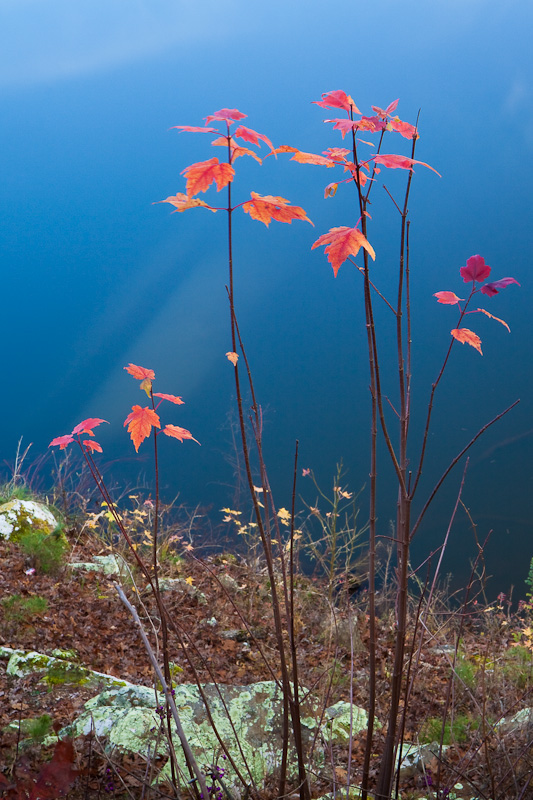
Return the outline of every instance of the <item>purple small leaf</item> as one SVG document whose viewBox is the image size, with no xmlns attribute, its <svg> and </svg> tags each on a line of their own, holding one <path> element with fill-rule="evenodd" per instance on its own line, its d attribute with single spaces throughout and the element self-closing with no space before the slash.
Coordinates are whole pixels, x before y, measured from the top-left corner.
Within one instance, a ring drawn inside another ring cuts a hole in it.
<svg viewBox="0 0 533 800">
<path fill-rule="evenodd" d="M 490 297 L 494 296 L 502 289 L 513 283 L 520 286 L 519 282 L 515 279 L 511 277 L 507 277 L 487 284 L 481 287 L 481 292 L 485 294 Z"/>
</svg>

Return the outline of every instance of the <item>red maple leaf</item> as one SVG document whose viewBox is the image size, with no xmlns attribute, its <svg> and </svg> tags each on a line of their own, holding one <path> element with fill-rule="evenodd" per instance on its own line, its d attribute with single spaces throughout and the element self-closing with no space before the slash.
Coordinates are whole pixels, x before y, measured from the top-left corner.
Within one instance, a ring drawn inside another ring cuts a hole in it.
<svg viewBox="0 0 533 800">
<path fill-rule="evenodd" d="M 343 148 L 337 148 L 333 147 L 323 151 L 323 155 L 334 160 L 342 162 L 346 161 L 346 156 L 351 152 L 347 149 Z"/>
<path fill-rule="evenodd" d="M 403 137 L 408 139 L 419 138 L 417 128 L 409 123 L 401 121 L 398 117 L 396 117 L 388 121 L 388 127 L 395 131 L 400 133 Z"/>
<path fill-rule="evenodd" d="M 389 104 L 389 106 L 384 110 L 376 106 L 372 106 L 372 110 L 379 116 L 385 118 L 391 115 L 393 111 L 395 111 L 398 105 L 399 99 L 397 99 Z"/>
<path fill-rule="evenodd" d="M 229 142 L 231 150 L 231 158 L 232 162 L 238 157 L 247 155 L 252 157 L 260 164 L 262 164 L 262 160 L 258 157 L 256 153 L 249 149 L 237 144 L 231 136 Z M 221 146 L 228 147 L 228 137 L 222 136 L 211 142 L 212 146 Z"/>
<path fill-rule="evenodd" d="M 352 98 L 343 91 L 341 90 L 336 90 L 322 94 L 322 101 L 312 101 L 312 103 L 324 108 L 342 108 L 347 111 L 353 110 L 353 113 L 359 114 L 361 113 L 356 106 Z"/>
<path fill-rule="evenodd" d="M 298 220 L 308 221 L 313 224 L 301 207 L 295 206 L 290 206 L 289 201 L 281 197 L 273 196 L 262 196 L 252 191 L 251 194 L 252 200 L 248 201 L 243 204 L 243 210 L 250 215 L 253 219 L 263 222 L 267 227 L 272 219 L 281 222 L 291 223 L 293 219 Z"/>
<path fill-rule="evenodd" d="M 129 366 L 123 368 L 137 379 L 141 380 L 140 389 L 146 392 L 146 393 L 149 398 L 152 390 L 152 380 L 155 379 L 155 373 L 153 370 L 140 367 L 130 363 Z"/>
<path fill-rule="evenodd" d="M 103 452 L 102 448 L 100 444 L 94 440 L 83 440 L 82 444 L 86 446 L 91 452 L 97 451 L 98 452 Z"/>
<path fill-rule="evenodd" d="M 458 341 L 462 343 L 467 343 L 476 349 L 482 356 L 481 344 L 481 340 L 479 336 L 470 330 L 466 328 L 459 329 L 453 329 L 450 334 Z"/>
<path fill-rule="evenodd" d="M 334 129 L 340 130 L 343 138 L 348 132 L 353 130 L 357 130 L 359 126 L 359 121 L 353 121 L 349 119 L 340 119 L 337 118 L 333 119 L 327 119 L 323 122 L 330 123 L 334 123 Z"/>
<path fill-rule="evenodd" d="M 359 165 L 359 170 L 353 162 L 344 160 L 344 172 L 350 172 L 354 180 L 359 183 L 361 187 L 364 187 L 368 179 L 363 170 L 369 171 L 368 165 L 364 162 Z"/>
<path fill-rule="evenodd" d="M 225 121 L 230 122 L 238 121 L 242 119 L 247 117 L 247 115 L 242 113 L 236 109 L 230 109 L 224 108 L 218 111 L 217 111 L 205 118 L 207 126 L 212 120 L 221 121 Z"/>
<path fill-rule="evenodd" d="M 59 446 L 62 451 L 71 443 L 75 441 L 74 436 L 70 435 L 65 435 L 57 437 L 52 440 L 48 446 Z"/>
<path fill-rule="evenodd" d="M 396 169 L 394 168 L 412 169 L 414 164 L 420 164 L 427 167 L 441 177 L 440 173 L 428 164 L 405 156 L 389 154 L 390 155 L 378 155 L 372 156 L 372 160 L 377 164 L 381 164 L 386 167 Z"/>
<path fill-rule="evenodd" d="M 375 260 L 375 251 L 361 231 L 356 227 L 352 228 L 343 226 L 330 229 L 329 233 L 322 235 L 312 246 L 311 250 L 322 245 L 326 245 L 325 251 L 328 255 L 328 260 L 331 264 L 336 278 L 340 265 L 351 255 L 356 256 L 361 246 L 369 253 L 373 260 Z"/>
<path fill-rule="evenodd" d="M 181 397 L 178 397 L 170 394 L 158 393 L 154 393 L 154 397 L 158 397 L 169 401 L 176 404 L 184 404 L 184 402 Z"/>
<path fill-rule="evenodd" d="M 378 132 L 386 129 L 387 124 L 385 120 L 380 117 L 376 115 L 377 116 L 363 116 L 359 122 L 357 126 L 357 130 L 367 130 L 371 132 Z"/>
<path fill-rule="evenodd" d="M 251 129 L 241 125 L 235 131 L 233 136 L 242 138 L 246 141 L 260 146 L 259 140 L 265 142 L 273 153 L 274 151 L 274 147 L 270 139 L 265 135 L 259 133 Z"/>
<path fill-rule="evenodd" d="M 363 130 L 367 130 L 371 132 L 378 132 L 384 130 L 387 124 L 385 120 L 378 116 L 370 117 L 363 116 L 360 120 L 352 121 L 349 119 L 331 119 L 323 120 L 327 123 L 333 123 L 334 129 L 340 130 L 343 138 L 344 138 L 345 134 L 352 130 L 356 131 Z"/>
<path fill-rule="evenodd" d="M 131 412 L 124 422 L 124 426 L 128 425 L 128 430 L 137 452 L 141 442 L 150 435 L 152 426 L 160 428 L 160 419 L 153 409 L 146 407 L 143 408 L 137 405 L 134 405 Z"/>
<path fill-rule="evenodd" d="M 153 370 L 144 368 L 131 363 L 123 368 L 135 378 L 139 380 L 146 380 L 144 379 L 155 380 L 155 373 Z"/>
<path fill-rule="evenodd" d="M 94 436 L 92 429 L 102 423 L 108 422 L 104 420 L 97 418 L 88 418 L 82 422 L 77 425 L 72 431 L 72 435 L 80 435 L 84 433 Z"/>
<path fill-rule="evenodd" d="M 182 443 L 186 439 L 190 439 L 195 441 L 200 444 L 192 435 L 188 430 L 178 426 L 167 424 L 161 433 L 165 433 L 168 436 L 179 439 Z"/>
<path fill-rule="evenodd" d="M 233 167 L 227 163 L 219 163 L 218 159 L 215 157 L 206 161 L 193 164 L 183 170 L 182 173 L 187 178 L 186 191 L 189 197 L 199 192 L 205 192 L 210 187 L 211 183 L 216 182 L 218 192 L 232 181 L 235 173 Z"/>
<path fill-rule="evenodd" d="M 473 281 L 483 281 L 490 275 L 491 267 L 485 264 L 484 258 L 478 254 L 467 259 L 466 266 L 460 267 L 460 273 L 465 283 Z"/>
<path fill-rule="evenodd" d="M 182 132 L 211 132 L 218 133 L 217 129 L 205 126 L 204 127 L 188 126 L 183 126 L 180 125 L 176 126 L 172 126 L 171 129 L 178 129 Z"/>
<path fill-rule="evenodd" d="M 459 298 L 456 294 L 450 291 L 442 291 L 434 294 L 435 297 L 437 297 L 439 303 L 446 304 L 456 304 L 464 298 Z"/>
</svg>

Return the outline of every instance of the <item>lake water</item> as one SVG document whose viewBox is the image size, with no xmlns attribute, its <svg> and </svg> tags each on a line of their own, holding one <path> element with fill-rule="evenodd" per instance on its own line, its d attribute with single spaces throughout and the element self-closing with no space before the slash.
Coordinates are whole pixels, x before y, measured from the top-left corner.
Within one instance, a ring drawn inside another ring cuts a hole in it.
<svg viewBox="0 0 533 800">
<path fill-rule="evenodd" d="M 350 48 L 332 53 L 332 44 L 311 2 L 305 36 L 295 12 L 289 9 L 281 27 L 259 10 L 247 23 L 252 29 L 220 28 L 220 39 L 211 31 L 203 53 L 195 44 L 194 11 L 178 47 L 164 39 L 163 24 L 156 29 L 162 43 L 130 55 L 115 19 L 105 33 L 91 32 L 86 58 L 61 48 L 75 40 L 74 26 L 54 50 L 29 47 L 36 21 L 24 28 L 12 9 L 9 18 L 20 41 L 2 81 L 2 316 L 4 351 L 4 401 L 0 432 L 1 458 L 11 463 L 20 437 L 35 456 L 86 416 L 110 420 L 99 438 L 118 484 L 152 481 L 151 449 L 145 443 L 137 460 L 122 423 L 134 404 L 143 401 L 136 383 L 122 368 L 130 362 L 156 370 L 156 390 L 183 396 L 186 405 L 165 407 L 165 420 L 189 429 L 202 444 L 161 441 L 162 493 L 209 509 L 214 525 L 235 498 L 230 420 L 235 407 L 227 301 L 226 219 L 200 208 L 172 215 L 170 206 L 152 204 L 184 189 L 183 168 L 214 156 L 209 137 L 167 130 L 174 125 L 202 125 L 204 116 L 220 107 L 237 107 L 249 115 L 244 123 L 274 140 L 315 154 L 344 142 L 322 119 L 341 115 L 309 104 L 332 88 L 345 88 L 365 114 L 400 96 L 398 115 L 412 123 L 422 107 L 417 158 L 434 166 L 443 178 L 417 165 L 410 202 L 413 329 L 412 458 L 415 462 L 431 383 L 436 378 L 457 318 L 456 308 L 438 304 L 432 294 L 446 289 L 465 296 L 459 269 L 470 255 L 481 253 L 492 267 L 491 279 L 513 276 L 521 283 L 482 301 L 485 308 L 509 323 L 511 331 L 478 313 L 467 320 L 483 341 L 483 357 L 467 345 L 457 345 L 437 396 L 419 502 L 454 456 L 483 425 L 519 397 L 520 404 L 473 447 L 462 498 L 482 540 L 492 531 L 485 562 L 493 595 L 514 585 L 521 595 L 533 550 L 533 421 L 531 351 L 531 187 L 533 178 L 531 100 L 530 12 L 485 15 L 478 3 L 456 15 L 439 4 L 410 21 L 383 1 L 381 38 L 360 42 L 357 66 Z M 346 263 L 335 280 L 321 248 L 310 250 L 314 241 L 332 227 L 357 223 L 354 193 L 342 185 L 334 198 L 324 199 L 324 185 L 342 176 L 333 170 L 293 163 L 285 154 L 260 166 L 251 159 L 238 159 L 233 199 L 244 203 L 252 191 L 281 196 L 304 208 L 313 222 L 263 225 L 236 211 L 234 248 L 237 314 L 264 414 L 264 449 L 277 505 L 289 506 L 295 439 L 300 440 L 300 469 L 312 468 L 322 488 L 332 487 L 337 461 L 344 460 L 346 486 L 355 492 L 368 482 L 369 407 L 368 372 L 360 275 Z M 371 275 L 387 298 L 394 299 L 398 259 L 399 215 L 381 187 L 373 189 L 369 238 L 378 255 Z M 414 559 L 423 560 L 445 534 L 461 480 L 463 463 L 450 476 L 414 541 Z M 464 584 L 477 550 L 466 512 L 458 511 L 443 568 Z M 386 393 L 396 402 L 394 328 L 386 306 L 376 301 L 380 358 Z M 393 476 L 382 448 L 379 457 L 379 533 L 389 535 L 396 500 Z M 391 192 L 400 201 L 405 171 L 381 171 Z M 298 494 L 312 505 L 316 497 L 308 478 L 299 477 Z M 131 48 L 143 41 L 141 20 L 133 15 L 131 38 Z M 397 136 L 383 152 L 408 152 L 409 143 Z M 223 206 L 225 197 L 211 189 L 205 199 Z M 107 57 L 104 38 L 115 46 L 116 60 Z M 496 67 L 490 55 L 496 42 L 502 57 Z M 356 21 L 371 26 L 370 9 Z M 229 48 L 232 67 L 223 69 Z M 162 3 L 162 19 L 173 12 Z M 339 4 L 348 16 L 353 4 Z M 363 491 L 361 521 L 367 515 Z M 18 50 L 32 55 L 17 61 Z"/>
</svg>

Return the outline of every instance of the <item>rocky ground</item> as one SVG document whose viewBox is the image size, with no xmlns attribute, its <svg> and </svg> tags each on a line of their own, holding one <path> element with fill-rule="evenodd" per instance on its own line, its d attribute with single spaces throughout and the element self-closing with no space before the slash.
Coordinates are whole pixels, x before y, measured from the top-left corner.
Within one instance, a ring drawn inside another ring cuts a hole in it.
<svg viewBox="0 0 533 800">
<path fill-rule="evenodd" d="M 490 605 L 470 605 L 465 619 L 440 597 L 426 621 L 428 632 L 423 638 L 413 692 L 406 716 L 406 740 L 440 737 L 439 721 L 446 706 L 453 723 L 444 765 L 430 763 L 425 772 L 402 778 L 402 798 L 431 797 L 431 785 L 438 779 L 452 799 L 451 786 L 460 782 L 466 787 L 464 797 L 532 798 L 533 789 L 524 789 L 524 776 L 533 771 L 530 730 L 504 736 L 491 725 L 533 703 L 533 666 L 531 650 L 530 608 L 513 614 L 504 597 Z M 200 681 L 242 685 L 279 676 L 279 661 L 274 634 L 268 578 L 260 560 L 220 552 L 214 555 L 193 547 L 177 535 L 162 553 L 162 574 L 181 581 L 163 594 L 186 650 L 181 649 L 176 632 L 170 631 L 170 659 L 181 666 L 177 682 Z M 71 569 L 66 562 L 47 574 L 18 546 L 0 540 L 0 646 L 50 653 L 57 648 L 74 651 L 80 664 L 135 683 L 152 685 L 152 669 L 132 619 L 119 599 L 112 578 L 99 573 Z M 327 602 L 328 585 L 319 579 L 297 575 L 295 617 L 301 682 L 323 697 L 325 706 L 349 698 L 352 687 L 354 703 L 366 707 L 368 690 L 368 630 L 364 589 L 354 596 L 339 594 L 333 611 Z M 78 685 L 41 683 L 37 674 L 16 680 L 5 675 L 6 659 L 0 662 L 0 796 L 16 799 L 53 796 L 36 793 L 33 782 L 53 756 L 54 747 L 43 748 L 37 735 L 29 739 L 8 724 L 48 714 L 54 731 L 71 722 L 94 691 Z M 110 764 L 94 741 L 77 739 L 73 751 L 54 755 L 72 772 L 68 798 L 156 797 L 142 785 L 146 765 L 139 757 L 127 756 Z M 394 606 L 381 597 L 377 658 L 378 718 L 385 720 L 394 629 Z M 68 561 L 86 561 L 96 555 L 108 555 L 112 548 L 91 528 L 77 524 L 67 533 L 69 541 Z M 314 790 L 317 796 L 347 781 L 348 750 L 336 747 Z M 138 607 L 148 630 L 157 616 L 153 600 L 136 570 L 124 583 L 128 595 Z M 352 781 L 357 784 L 362 762 L 363 738 L 355 738 L 351 757 Z M 5 601 L 15 595 L 24 600 L 43 597 L 46 603 L 22 605 Z M 460 633 L 455 680 L 450 684 L 450 662 Z M 148 541 L 137 550 L 148 558 Z M 377 734 L 375 751 L 382 745 Z"/>
</svg>

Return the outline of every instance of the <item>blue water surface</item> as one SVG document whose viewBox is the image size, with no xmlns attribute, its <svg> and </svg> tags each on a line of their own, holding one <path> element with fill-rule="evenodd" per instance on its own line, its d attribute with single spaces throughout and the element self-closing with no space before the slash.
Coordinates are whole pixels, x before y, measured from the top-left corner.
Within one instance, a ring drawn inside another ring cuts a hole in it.
<svg viewBox="0 0 533 800">
<path fill-rule="evenodd" d="M 227 297 L 227 220 L 201 208 L 178 214 L 156 202 L 184 190 L 183 168 L 221 153 L 207 136 L 168 130 L 174 125 L 203 125 L 205 116 L 222 107 L 237 108 L 249 116 L 244 123 L 273 140 L 315 153 L 344 143 L 323 119 L 343 115 L 310 103 L 335 88 L 349 92 L 363 113 L 399 98 L 398 116 L 413 123 L 420 109 L 418 158 L 438 169 L 441 179 L 421 165 L 416 168 L 410 200 L 413 331 L 412 458 L 416 459 L 432 381 L 436 379 L 457 319 L 456 308 L 437 304 L 433 292 L 447 290 L 466 296 L 459 269 L 475 252 L 483 255 L 495 279 L 513 275 L 519 282 L 492 299 L 482 297 L 486 309 L 509 323 L 511 331 L 478 313 L 467 321 L 482 339 L 483 357 L 467 345 L 456 345 L 437 396 L 417 510 L 452 458 L 483 425 L 520 397 L 520 405 L 484 435 L 472 450 L 462 498 L 476 524 L 480 542 L 492 531 L 485 559 L 493 594 L 514 586 L 521 595 L 533 549 L 533 421 L 531 351 L 531 192 L 533 165 L 533 76 L 530 37 L 533 13 L 528 3 L 485 0 L 409 1 L 272 3 L 96 0 L 73 3 L 21 0 L 0 3 L 2 329 L 4 346 L 3 412 L 0 421 L 0 454 L 12 463 L 20 437 L 35 456 L 46 451 L 49 442 L 88 416 L 107 419 L 98 436 L 119 486 L 152 480 L 151 448 L 145 442 L 137 459 L 122 423 L 134 403 L 144 404 L 136 381 L 122 370 L 130 362 L 156 370 L 156 390 L 183 396 L 186 405 L 161 407 L 164 420 L 188 428 L 201 443 L 160 440 L 163 495 L 208 509 L 214 525 L 235 499 L 231 426 L 235 402 Z M 352 189 L 342 185 L 335 197 L 324 201 L 324 186 L 340 175 L 322 167 L 299 165 L 282 156 L 262 164 L 239 158 L 232 200 L 243 203 L 253 191 L 281 196 L 304 208 L 312 221 L 266 227 L 239 211 L 233 217 L 236 309 L 263 411 L 265 453 L 277 505 L 289 506 L 295 441 L 300 442 L 300 468 L 311 468 L 324 489 L 332 488 L 336 464 L 343 459 L 346 485 L 355 491 L 368 484 L 369 406 L 368 367 L 360 275 L 347 262 L 335 278 L 322 249 L 310 246 L 332 227 L 356 224 L 358 213 Z M 399 215 L 381 187 L 382 177 L 399 203 L 408 173 L 383 169 L 373 193 L 369 237 L 378 255 L 371 275 L 382 293 L 394 300 L 399 254 Z M 415 562 L 436 549 L 446 532 L 461 481 L 464 459 L 450 476 L 415 539 Z M 467 513 L 460 508 L 453 527 L 444 568 L 464 584 L 477 550 Z M 393 322 L 385 304 L 375 301 L 384 391 L 395 404 L 397 381 Z M 379 455 L 379 533 L 387 537 L 395 512 L 395 480 L 382 446 Z M 409 153 L 409 142 L 392 134 L 383 152 Z M 298 494 L 312 505 L 316 494 L 308 477 L 299 479 Z M 223 206 L 226 194 L 210 189 L 206 201 Z M 367 494 L 362 492 L 361 521 L 367 517 Z"/>
</svg>

